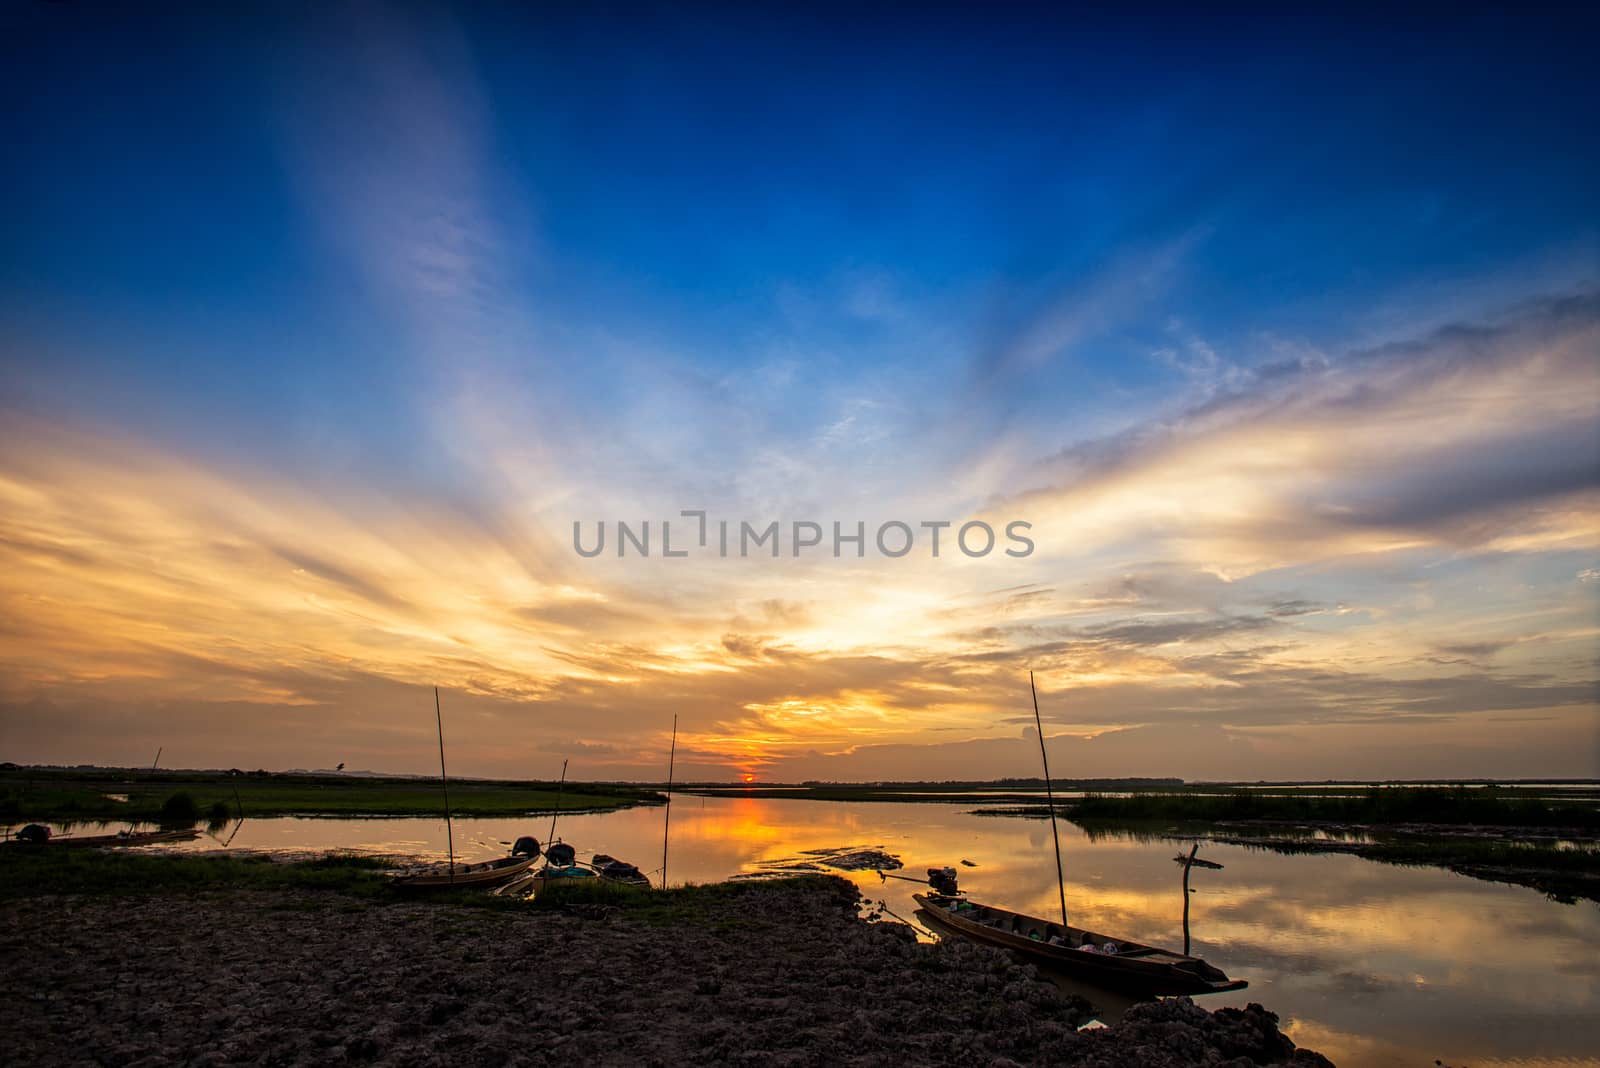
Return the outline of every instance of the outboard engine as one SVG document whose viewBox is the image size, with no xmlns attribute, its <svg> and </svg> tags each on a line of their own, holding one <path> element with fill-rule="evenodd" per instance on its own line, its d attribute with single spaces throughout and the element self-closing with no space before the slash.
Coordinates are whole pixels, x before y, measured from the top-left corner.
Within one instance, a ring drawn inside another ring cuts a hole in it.
<svg viewBox="0 0 1600 1068">
<path fill-rule="evenodd" d="M 548 862 L 555 867 L 567 867 L 573 865 L 576 859 L 576 852 L 574 846 L 558 841 L 549 846 L 545 852 Z"/>
<path fill-rule="evenodd" d="M 38 824 L 29 824 L 17 831 L 15 838 L 20 841 L 32 844 L 45 844 L 53 834 L 49 827 Z"/>
<path fill-rule="evenodd" d="M 511 856 L 521 856 L 525 855 L 534 858 L 540 857 L 541 847 L 539 842 L 534 836 L 520 836 L 511 848 Z"/>
<path fill-rule="evenodd" d="M 948 896 L 959 895 L 957 872 L 954 867 L 928 868 L 929 886 L 938 894 Z"/>
</svg>

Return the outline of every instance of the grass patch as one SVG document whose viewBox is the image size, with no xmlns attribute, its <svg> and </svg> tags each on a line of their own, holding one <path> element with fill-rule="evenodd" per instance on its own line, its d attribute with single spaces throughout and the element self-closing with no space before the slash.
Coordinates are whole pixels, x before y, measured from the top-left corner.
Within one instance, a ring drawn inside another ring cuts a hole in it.
<svg viewBox="0 0 1600 1068">
<path fill-rule="evenodd" d="M 389 892 L 382 872 L 390 863 L 382 858 L 338 854 L 297 863 L 279 863 L 262 857 L 198 857 L 91 850 L 9 847 L 0 850 L 0 898 L 74 894 L 178 894 L 237 889 L 322 890 L 373 898 Z"/>
<path fill-rule="evenodd" d="M 266 773 L 225 773 L 86 768 L 82 769 L 8 768 L 0 771 L 0 822 L 135 822 L 192 825 L 203 816 L 214 821 L 238 816 L 241 807 L 246 817 L 309 815 L 346 816 L 433 816 L 442 813 L 443 799 L 440 783 L 424 779 Z M 559 798 L 563 811 L 606 809 L 661 803 L 665 797 L 652 790 L 621 785 L 569 783 L 559 791 L 557 783 L 469 780 L 449 784 L 452 814 L 465 817 L 511 816 L 553 811 Z"/>
<path fill-rule="evenodd" d="M 580 880 L 554 885 L 540 893 L 530 905 L 536 911 L 571 911 L 575 908 L 613 907 L 626 916 L 654 925 L 667 926 L 690 924 L 715 925 L 729 921 L 730 913 L 763 902 L 775 902 L 798 895 L 819 895 L 835 901 L 841 909 L 853 911 L 860 895 L 855 886 L 843 878 L 827 875 L 802 875 L 786 878 L 685 885 L 664 890 L 636 887 L 599 880 Z"/>
<path fill-rule="evenodd" d="M 1312 840 L 1299 841 L 1279 838 L 1244 845 L 1284 854 L 1345 852 L 1376 862 L 1413 867 L 1442 867 L 1462 875 L 1531 887 L 1562 903 L 1572 904 L 1581 898 L 1600 902 L 1600 850 L 1560 848 L 1548 844 L 1453 838 L 1408 838 L 1338 845 Z"/>
<path fill-rule="evenodd" d="M 1555 803 L 1505 787 L 1385 787 L 1332 796 L 1301 794 L 1265 794 L 1257 791 L 1146 793 L 1123 796 L 1091 795 L 1057 806 L 1071 819 L 1087 826 L 1102 823 L 1153 821 L 1209 823 L 1244 821 L 1347 823 L 1374 826 L 1423 823 L 1465 825 L 1574 828 L 1600 831 L 1600 805 L 1591 799 Z"/>
<path fill-rule="evenodd" d="M 479 888 L 403 894 L 391 886 L 385 871 L 393 865 L 388 858 L 340 854 L 286 864 L 261 857 L 201 857 L 167 854 L 9 847 L 0 850 L 0 900 L 58 895 L 150 895 L 207 897 L 227 891 L 323 891 L 330 895 L 325 906 L 309 901 L 287 901 L 272 908 L 292 911 L 321 909 L 352 910 L 377 904 L 406 902 L 474 910 L 451 918 L 451 922 L 475 926 L 474 912 L 585 913 L 608 907 L 629 918 L 657 926 L 687 925 L 712 926 L 749 914 L 751 904 L 783 914 L 782 898 L 817 894 L 852 912 L 859 897 L 854 885 L 836 876 L 806 875 L 780 879 L 681 886 L 661 891 L 593 879 L 556 884 L 531 901 L 514 897 L 496 897 Z"/>
</svg>

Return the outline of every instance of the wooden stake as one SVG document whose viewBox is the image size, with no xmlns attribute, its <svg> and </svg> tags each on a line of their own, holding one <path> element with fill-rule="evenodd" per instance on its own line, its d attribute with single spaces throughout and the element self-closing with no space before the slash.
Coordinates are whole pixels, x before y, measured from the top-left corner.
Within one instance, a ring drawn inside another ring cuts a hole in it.
<svg viewBox="0 0 1600 1068">
<path fill-rule="evenodd" d="M 670 806 L 672 798 L 671 791 L 675 765 L 675 747 L 678 716 L 674 715 L 671 749 L 669 753 L 669 776 L 667 784 L 667 800 L 664 813 L 663 850 L 663 860 L 661 870 L 661 886 L 664 890 L 667 885 L 667 872 L 668 850 L 670 823 Z"/>
<path fill-rule="evenodd" d="M 164 747 L 158 747 L 158 751 L 152 765 L 152 773 L 156 770 Z"/>
<path fill-rule="evenodd" d="M 1030 670 L 1030 688 L 1032 695 L 1045 778 L 1055 852 L 1061 915 L 1063 928 L 1068 924 L 1064 890 L 1064 880 L 1059 839 L 1048 760 L 1039 709 L 1033 672 Z"/>
<path fill-rule="evenodd" d="M 448 782 L 445 765 L 445 752 L 442 728 L 442 713 L 440 709 L 439 692 L 435 685 L 436 710 L 441 764 L 441 779 L 443 787 L 445 816 L 447 824 L 447 842 L 449 853 L 449 881 L 453 886 L 454 876 L 453 833 L 448 795 Z"/>
</svg>

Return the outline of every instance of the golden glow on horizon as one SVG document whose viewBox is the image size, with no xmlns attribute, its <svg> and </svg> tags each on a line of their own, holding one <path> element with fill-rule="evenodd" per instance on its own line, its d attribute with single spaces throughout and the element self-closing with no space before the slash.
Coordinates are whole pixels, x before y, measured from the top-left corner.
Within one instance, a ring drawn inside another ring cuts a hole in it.
<svg viewBox="0 0 1600 1068">
<path fill-rule="evenodd" d="M 1175 719 L 1227 726 L 1205 753 L 1186 743 L 1152 761 L 1182 759 L 1189 777 L 1249 774 L 1249 752 L 1284 759 L 1360 733 L 1348 720 L 1382 713 L 1401 723 L 1420 698 L 1403 687 L 1488 670 L 1476 649 L 1550 680 L 1543 704 L 1515 692 L 1474 719 L 1427 707 L 1453 724 L 1453 739 L 1491 756 L 1506 743 L 1495 714 L 1539 723 L 1550 752 L 1570 752 L 1585 728 L 1580 686 L 1595 631 L 1584 613 L 1600 583 L 1547 581 L 1538 599 L 1508 573 L 1497 599 L 1443 601 L 1420 582 L 1375 599 L 1360 583 L 1422 548 L 1452 552 L 1463 533 L 1355 522 L 1351 505 L 1307 504 L 1307 485 L 1339 485 L 1402 456 L 1451 449 L 1516 427 L 1529 389 L 1557 417 L 1575 417 L 1595 407 L 1583 390 L 1553 388 L 1557 370 L 1539 362 L 1494 369 L 1479 389 L 1443 404 L 1436 384 L 1373 411 L 1359 433 L 1311 417 L 1306 402 L 1230 425 L 1192 428 L 1182 444 L 1009 501 L 1005 511 L 1029 514 L 1039 549 L 1023 566 L 1003 560 L 581 561 L 558 536 L 567 500 L 541 468 L 547 512 L 532 517 L 387 496 L 359 487 L 331 491 L 21 418 L 7 423 L 0 477 L 0 606 L 10 623 L 0 680 L 5 698 L 98 704 L 233 703 L 260 710 L 263 737 L 281 715 L 334 717 L 345 729 L 338 745 L 366 749 L 405 693 L 437 684 L 479 709 L 460 729 L 539 745 L 588 744 L 586 763 L 641 774 L 660 761 L 662 724 L 681 714 L 683 756 L 703 775 L 826 777 L 988 777 L 1032 772 L 986 744 L 1020 737 L 1024 670 L 1038 670 L 1053 734 L 1073 735 L 1121 774 L 1178 770 L 1140 767 L 1135 740 Z M 1521 555 L 1600 548 L 1600 492 L 1585 490 L 1497 519 L 1476 551 Z M 1303 581 L 1346 568 L 1360 604 L 1320 601 L 1284 614 L 1213 606 L 1256 582 L 1258 603 L 1297 581 L 1275 576 L 1301 562 Z M 1286 704 L 1337 700 L 1354 679 L 1374 694 L 1324 723 L 1273 707 L 1270 688 L 1282 686 Z M 983 763 L 920 764 L 905 747 L 969 746 Z M 1196 591 L 1167 603 L 1140 590 L 1169 580 Z M 1126 578 L 1129 558 L 1162 560 L 1154 578 Z"/>
</svg>

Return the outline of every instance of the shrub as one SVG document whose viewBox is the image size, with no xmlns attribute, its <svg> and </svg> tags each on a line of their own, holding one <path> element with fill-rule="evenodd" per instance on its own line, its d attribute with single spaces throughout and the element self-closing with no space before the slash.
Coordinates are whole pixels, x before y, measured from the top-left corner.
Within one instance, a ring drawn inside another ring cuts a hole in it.
<svg viewBox="0 0 1600 1068">
<path fill-rule="evenodd" d="M 191 826 L 198 821 L 200 813 L 199 807 L 192 795 L 186 792 L 179 792 L 167 798 L 160 811 L 160 822 L 164 825 L 176 825 L 181 824 Z"/>
</svg>

